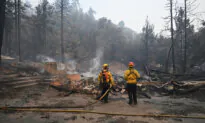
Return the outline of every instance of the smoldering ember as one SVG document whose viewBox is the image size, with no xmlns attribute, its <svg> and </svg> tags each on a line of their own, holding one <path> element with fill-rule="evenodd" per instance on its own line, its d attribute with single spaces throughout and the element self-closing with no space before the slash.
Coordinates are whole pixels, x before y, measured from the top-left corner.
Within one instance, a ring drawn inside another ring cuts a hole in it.
<svg viewBox="0 0 205 123">
<path fill-rule="evenodd" d="M 204 54 L 205 50 L 205 27 L 204 8 L 205 2 L 201 0 L 158 0 L 153 3 L 151 0 L 138 1 L 134 0 L 123 1 L 109 0 L 102 1 L 64 0 L 0 0 L 0 7 L 0 96 L 0 123 L 68 123 L 72 122 L 79 123 L 168 123 L 205 123 L 205 58 Z"/>
</svg>

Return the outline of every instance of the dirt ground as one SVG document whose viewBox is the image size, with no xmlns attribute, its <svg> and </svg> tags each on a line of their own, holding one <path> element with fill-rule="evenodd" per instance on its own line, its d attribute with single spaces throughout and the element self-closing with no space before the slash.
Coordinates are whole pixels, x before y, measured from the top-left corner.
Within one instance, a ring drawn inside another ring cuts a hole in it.
<svg viewBox="0 0 205 123">
<path fill-rule="evenodd" d="M 134 106 L 127 105 L 127 95 L 122 95 L 118 94 L 118 96 L 110 95 L 109 102 L 108 104 L 104 104 L 99 102 L 91 107 L 87 108 L 87 110 L 91 110 L 104 112 L 123 113 L 149 114 L 171 114 L 190 115 L 205 116 L 205 102 L 183 97 L 171 96 L 152 96 L 152 99 L 140 98 L 138 100 L 138 105 Z M 205 120 L 191 119 L 169 118 L 154 118 L 136 117 L 114 116 L 94 114 L 87 114 L 65 113 L 50 113 L 28 112 L 4 112 L 0 111 L 0 123 L 71 123 L 69 122 L 78 123 L 160 123 L 204 123 Z M 6 106 L 4 105 L 13 106 L 60 106 L 83 105 L 95 101 L 93 96 L 78 94 L 73 94 L 66 97 L 62 96 L 62 93 L 57 91 L 52 88 L 48 88 L 48 86 L 41 86 L 39 85 L 28 88 L 14 91 L 12 93 L 8 93 L 3 95 L 1 93 L 0 102 L 0 106 Z"/>
</svg>

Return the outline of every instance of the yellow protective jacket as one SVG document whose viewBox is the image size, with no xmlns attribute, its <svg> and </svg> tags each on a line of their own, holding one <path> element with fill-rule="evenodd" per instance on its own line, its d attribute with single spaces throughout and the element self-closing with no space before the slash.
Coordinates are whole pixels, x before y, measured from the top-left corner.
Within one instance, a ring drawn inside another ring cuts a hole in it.
<svg viewBox="0 0 205 123">
<path fill-rule="evenodd" d="M 129 84 L 137 84 L 137 79 L 140 78 L 140 75 L 137 70 L 133 68 L 130 68 L 124 72 L 124 78 L 127 82 Z"/>
<path fill-rule="evenodd" d="M 106 81 L 106 82 L 111 84 L 113 87 L 114 83 L 115 85 L 114 80 L 112 76 L 111 72 L 107 71 L 105 71 L 108 77 Z M 102 83 L 103 76 L 103 72 L 101 71 L 98 76 L 98 79 L 99 85 L 101 81 Z"/>
</svg>

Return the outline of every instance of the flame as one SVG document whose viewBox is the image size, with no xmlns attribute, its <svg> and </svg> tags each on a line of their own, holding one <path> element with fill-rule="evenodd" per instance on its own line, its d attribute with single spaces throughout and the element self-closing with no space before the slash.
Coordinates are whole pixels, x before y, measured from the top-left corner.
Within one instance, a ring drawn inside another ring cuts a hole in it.
<svg viewBox="0 0 205 123">
<path fill-rule="evenodd" d="M 63 85 L 59 82 L 51 82 L 50 84 L 54 86 L 60 86 Z"/>
</svg>

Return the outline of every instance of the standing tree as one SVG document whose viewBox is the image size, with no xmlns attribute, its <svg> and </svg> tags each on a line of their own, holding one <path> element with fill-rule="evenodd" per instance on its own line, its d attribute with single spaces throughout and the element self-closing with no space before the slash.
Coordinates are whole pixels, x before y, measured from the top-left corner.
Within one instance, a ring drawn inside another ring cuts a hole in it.
<svg viewBox="0 0 205 123">
<path fill-rule="evenodd" d="M 145 64 L 148 65 L 149 63 L 149 47 L 151 46 L 150 43 L 154 41 L 155 37 L 154 30 L 154 25 L 150 24 L 149 19 L 148 21 L 148 16 L 145 23 L 145 25 L 142 29 L 143 34 L 142 32 L 143 37 L 142 41 L 143 41 L 145 49 Z"/>
<path fill-rule="evenodd" d="M 186 72 L 187 58 L 187 0 L 184 0 L 185 12 L 185 18 L 184 23 L 185 21 L 184 27 L 185 36 L 184 34 L 185 41 L 184 44 L 184 63 L 183 72 L 185 73 Z"/>
<path fill-rule="evenodd" d="M 44 48 L 47 49 L 47 33 L 46 28 L 47 30 L 47 23 L 46 25 L 47 21 L 46 23 L 47 19 L 47 11 L 48 1 L 47 0 L 43 0 L 42 6 L 43 10 L 43 29 L 44 39 L 43 37 L 44 41 Z"/>
<path fill-rule="evenodd" d="M 64 62 L 65 44 L 64 36 L 66 36 L 66 33 L 67 35 L 66 39 L 68 42 L 68 33 L 67 33 L 64 32 L 69 32 L 68 30 L 70 29 L 66 28 L 64 28 L 64 25 L 66 25 L 66 27 L 69 27 L 68 23 L 69 25 L 70 21 L 69 23 L 70 7 L 70 5 L 69 0 L 56 0 L 55 4 L 56 6 L 55 5 L 56 10 L 55 8 L 55 14 L 56 12 L 57 16 L 58 17 L 59 17 L 58 14 L 59 16 L 60 14 L 60 19 L 58 20 L 58 18 L 57 18 L 57 20 L 56 22 L 59 24 L 60 24 L 60 47 L 61 57 L 61 61 Z"/>
<path fill-rule="evenodd" d="M 64 36 L 63 23 L 63 16 L 64 4 L 64 0 L 61 0 L 61 59 L 64 64 L 64 41 L 63 34 Z"/>
<path fill-rule="evenodd" d="M 13 30 L 18 28 L 15 28 L 16 24 L 17 26 L 16 19 L 17 16 L 15 16 L 16 10 L 15 12 L 16 4 L 15 2 L 17 1 L 9 0 L 6 1 L 5 16 L 5 25 L 4 23 L 5 27 L 4 26 L 5 30 L 4 31 L 5 35 L 4 33 L 5 38 L 3 39 L 5 39 L 3 44 L 4 52 L 5 53 L 9 55 L 11 55 L 12 49 L 12 44 L 16 42 L 17 38 L 12 38 L 17 36 L 14 34 L 16 34 L 17 30 L 15 33 L 15 30 Z M 15 22 L 15 26 L 14 25 Z"/>
<path fill-rule="evenodd" d="M 18 53 L 19 57 L 19 61 L 21 61 L 21 0 L 18 0 L 18 47 L 19 55 Z"/>
<path fill-rule="evenodd" d="M 180 49 L 181 51 L 180 58 L 179 58 L 181 62 L 180 65 L 182 69 L 181 69 L 183 73 L 186 73 L 187 65 L 189 57 L 187 57 L 187 53 L 189 50 L 191 46 L 191 42 L 187 41 L 190 40 L 191 40 L 191 38 L 194 33 L 194 26 L 190 23 L 193 21 L 198 18 L 194 17 L 199 13 L 193 13 L 197 7 L 195 4 L 196 0 L 184 0 L 184 9 L 183 7 L 177 8 L 176 6 L 176 16 L 174 17 L 176 24 L 175 22 L 176 30 L 175 35 L 176 40 L 175 47 L 177 51 L 176 45 L 177 46 L 179 39 L 181 43 Z M 189 20 L 191 19 L 187 17 L 187 15 L 192 16 L 193 20 Z"/>
<path fill-rule="evenodd" d="M 18 42 L 18 11 L 17 0 L 15 0 L 14 4 L 16 5 L 14 5 L 15 9 L 15 41 Z"/>
<path fill-rule="evenodd" d="M 36 10 L 36 15 L 32 17 L 34 17 L 34 23 L 35 27 L 33 31 L 34 31 L 32 35 L 34 36 L 33 40 L 37 40 L 35 46 L 37 46 L 39 48 L 38 53 L 48 53 L 49 55 L 48 48 L 52 45 L 47 41 L 51 39 L 50 38 L 48 35 L 53 31 L 53 25 L 51 25 L 52 21 L 53 7 L 54 6 L 51 6 L 47 0 L 43 0 L 42 2 L 37 5 Z M 41 46 L 38 46 L 39 45 Z"/>
<path fill-rule="evenodd" d="M 182 72 L 183 71 L 184 63 L 184 10 L 181 6 L 179 9 L 176 9 L 176 16 L 174 17 L 175 25 L 174 35 L 175 43 L 175 51 L 179 53 L 176 54 L 176 60 L 175 58 L 176 62 L 175 60 L 176 64 L 176 67 L 180 69 L 179 70 Z"/>
<path fill-rule="evenodd" d="M 170 16 L 169 16 L 166 18 L 164 19 L 169 19 L 168 22 L 169 24 L 170 22 L 170 29 L 169 29 L 171 33 L 171 46 L 168 52 L 168 56 L 165 64 L 165 69 L 168 73 L 168 68 L 169 64 L 168 66 L 169 61 L 169 57 L 171 53 L 172 50 L 172 63 L 173 73 L 174 75 L 176 71 L 175 68 L 175 50 L 174 46 L 175 48 L 174 41 L 174 37 L 172 36 L 174 36 L 173 21 L 173 0 L 168 0 L 167 8 L 168 7 L 169 8 Z"/>
<path fill-rule="evenodd" d="M 175 47 L 173 35 L 173 0 L 170 0 L 170 14 L 171 18 L 170 16 L 171 22 L 171 29 L 170 27 L 171 34 L 172 48 L 172 61 L 173 69 L 173 73 L 174 75 L 176 71 L 175 70 L 175 51 L 174 47 Z"/>
<path fill-rule="evenodd" d="M 95 19 L 94 15 L 97 13 L 91 8 L 89 8 L 88 13 L 89 17 L 90 17 L 94 20 Z"/>
<path fill-rule="evenodd" d="M 3 38 L 4 27 L 5 17 L 5 8 L 6 0 L 1 0 L 0 3 L 0 66 L 1 64 L 1 53 Z"/>
</svg>

